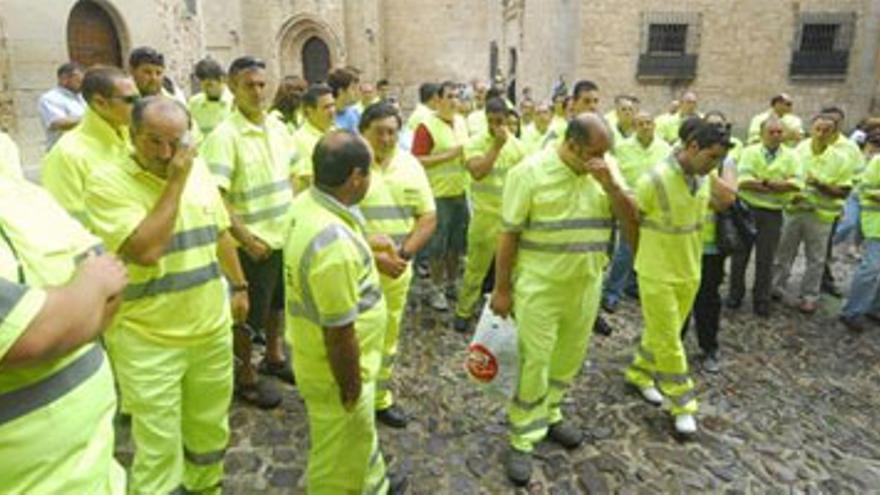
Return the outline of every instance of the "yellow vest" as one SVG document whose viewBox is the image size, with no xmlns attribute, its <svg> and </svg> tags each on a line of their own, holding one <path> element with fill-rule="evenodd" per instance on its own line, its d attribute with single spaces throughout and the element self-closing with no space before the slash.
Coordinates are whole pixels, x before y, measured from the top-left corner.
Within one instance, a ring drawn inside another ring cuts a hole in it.
<svg viewBox="0 0 880 495">
<path fill-rule="evenodd" d="M 470 184 L 470 197 L 475 215 L 488 215 L 500 218 L 503 188 L 507 173 L 525 157 L 524 145 L 514 136 L 509 134 L 507 140 L 501 149 L 489 174 L 479 180 L 471 179 Z M 466 161 L 486 155 L 494 145 L 494 138 L 485 130 L 481 135 L 476 136 L 470 139 L 464 151 Z"/>
<path fill-rule="evenodd" d="M 880 202 L 869 199 L 865 195 L 869 193 L 875 195 L 880 195 L 880 155 L 876 155 L 868 164 L 862 174 L 859 186 L 861 211 L 861 226 L 863 234 L 867 239 L 876 240 L 880 240 Z"/>
<path fill-rule="evenodd" d="M 702 230 L 704 221 L 709 213 L 710 187 L 708 177 L 695 178 L 697 186 L 693 193 L 689 187 L 685 175 L 675 157 L 670 155 L 669 159 L 652 168 L 647 175 L 640 179 L 636 189 L 636 197 L 641 214 L 639 241 L 635 262 L 635 268 L 640 276 L 663 282 L 699 282 L 703 248 Z"/>
<path fill-rule="evenodd" d="M 737 172 L 738 182 L 771 180 L 772 181 L 796 181 L 799 172 L 798 161 L 793 151 L 786 147 L 780 145 L 772 159 L 762 143 L 758 143 L 745 148 L 738 163 Z M 793 193 L 764 193 L 743 189 L 739 189 L 739 196 L 747 203 L 756 207 L 775 210 L 781 210 L 791 199 Z"/>
<path fill-rule="evenodd" d="M 806 184 L 807 180 L 812 177 L 822 183 L 839 187 L 852 186 L 855 172 L 853 165 L 834 145 L 830 146 L 822 153 L 818 155 L 814 154 L 812 148 L 812 139 L 807 139 L 796 147 L 795 152 L 800 162 L 799 181 L 803 186 L 802 193 L 795 195 L 786 208 L 789 211 L 811 211 L 824 223 L 833 223 L 835 219 L 842 211 L 844 199 L 835 199 L 821 193 L 816 187 Z"/>
<path fill-rule="evenodd" d="M 466 179 L 463 158 L 460 156 L 426 168 L 428 179 L 435 197 L 439 198 L 460 196 L 464 194 Z M 432 115 L 423 122 L 431 136 L 433 143 L 432 154 L 442 152 L 467 143 L 467 128 L 463 123 L 463 119 L 454 119 L 452 126 L 435 115 Z"/>
<path fill-rule="evenodd" d="M 188 103 L 188 107 L 194 122 L 201 132 L 203 136 L 207 136 L 215 127 L 231 113 L 233 106 L 233 95 L 225 88 L 219 100 L 215 101 L 209 100 L 203 91 L 191 97 Z"/>
</svg>

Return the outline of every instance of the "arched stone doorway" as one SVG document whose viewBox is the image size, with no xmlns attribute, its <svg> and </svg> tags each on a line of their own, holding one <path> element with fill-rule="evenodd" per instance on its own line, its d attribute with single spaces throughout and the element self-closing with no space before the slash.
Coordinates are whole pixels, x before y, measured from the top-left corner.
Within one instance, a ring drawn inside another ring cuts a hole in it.
<svg viewBox="0 0 880 495">
<path fill-rule="evenodd" d="M 112 11 L 99 2 L 90 0 L 80 0 L 74 6 L 69 15 L 67 27 L 67 34 L 68 48 L 70 60 L 78 62 L 87 67 L 96 64 L 114 65 L 121 67 L 123 63 L 123 39 Z"/>
<path fill-rule="evenodd" d="M 325 81 L 329 72 L 330 64 L 330 53 L 327 44 L 317 36 L 313 36 L 307 40 L 303 46 L 302 55 L 303 76 L 310 84 Z"/>
<path fill-rule="evenodd" d="M 301 75 L 310 83 L 325 81 L 330 68 L 335 65 L 343 64 L 345 55 L 340 40 L 329 26 L 321 20 L 308 15 L 298 15 L 288 20 L 282 27 L 279 33 L 278 42 L 279 50 L 278 57 L 281 75 Z"/>
</svg>

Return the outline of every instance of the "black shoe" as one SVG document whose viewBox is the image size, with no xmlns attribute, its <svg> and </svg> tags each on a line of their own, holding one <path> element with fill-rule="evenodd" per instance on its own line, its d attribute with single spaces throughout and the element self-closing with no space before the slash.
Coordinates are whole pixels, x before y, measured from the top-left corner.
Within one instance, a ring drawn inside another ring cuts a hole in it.
<svg viewBox="0 0 880 495">
<path fill-rule="evenodd" d="M 258 383 L 247 385 L 236 383 L 234 388 L 235 394 L 238 398 L 261 409 L 273 409 L 279 406 L 282 401 L 282 396 L 272 384 L 264 380 L 259 380 Z"/>
<path fill-rule="evenodd" d="M 389 488 L 388 495 L 401 495 L 405 494 L 408 487 L 408 478 L 405 474 L 397 472 L 388 474 Z"/>
<path fill-rule="evenodd" d="M 532 471 L 532 461 L 530 453 L 520 451 L 510 446 L 505 456 L 504 465 L 506 474 L 509 480 L 516 486 L 523 487 L 529 483 Z"/>
<path fill-rule="evenodd" d="M 868 313 L 865 315 L 868 320 L 870 320 L 876 324 L 880 324 L 880 314 L 876 313 Z"/>
<path fill-rule="evenodd" d="M 273 376 L 289 384 L 294 385 L 296 384 L 291 363 L 287 361 L 278 363 L 276 362 L 270 362 L 268 359 L 264 358 L 261 362 L 258 368 L 258 373 L 268 376 Z"/>
<path fill-rule="evenodd" d="M 453 322 L 453 328 L 456 332 L 461 333 L 467 333 L 469 329 L 469 319 L 455 315 Z"/>
<path fill-rule="evenodd" d="M 602 308 L 605 312 L 613 314 L 616 310 L 618 306 L 619 302 L 615 300 L 607 299 L 603 299 L 601 305 Z"/>
<path fill-rule="evenodd" d="M 389 427 L 397 429 L 405 428 L 408 423 L 408 419 L 402 409 L 395 404 L 385 409 L 379 410 L 376 411 L 376 420 Z"/>
<path fill-rule="evenodd" d="M 754 304 L 753 311 L 755 315 L 762 318 L 768 318 L 771 314 L 771 309 L 769 303 L 765 302 L 756 302 Z"/>
<path fill-rule="evenodd" d="M 841 290 L 832 282 L 826 282 L 821 285 L 821 292 L 832 296 L 836 298 L 841 298 L 843 294 Z"/>
<path fill-rule="evenodd" d="M 856 316 L 852 317 L 842 316 L 839 317 L 839 321 L 849 330 L 853 332 L 860 333 L 867 331 L 869 328 L 869 323 L 866 317 L 861 315 Z"/>
<path fill-rule="evenodd" d="M 593 332 L 605 336 L 609 336 L 613 333 L 613 329 L 607 321 L 602 317 L 598 316 L 594 324 Z"/>
<path fill-rule="evenodd" d="M 738 298 L 728 297 L 725 301 L 725 305 L 728 309 L 735 310 L 739 309 L 742 305 L 742 299 Z"/>
<path fill-rule="evenodd" d="M 567 421 L 561 421 L 550 426 L 547 435 L 549 439 L 567 449 L 571 450 L 580 446 L 584 439 L 583 432 Z"/>
</svg>

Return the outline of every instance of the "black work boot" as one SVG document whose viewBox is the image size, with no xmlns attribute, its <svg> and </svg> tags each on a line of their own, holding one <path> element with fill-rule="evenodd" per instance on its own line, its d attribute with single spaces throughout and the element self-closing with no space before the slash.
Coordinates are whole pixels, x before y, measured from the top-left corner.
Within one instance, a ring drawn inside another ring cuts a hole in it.
<svg viewBox="0 0 880 495">
<path fill-rule="evenodd" d="M 504 464 L 506 474 L 509 480 L 517 486 L 522 487 L 527 485 L 530 481 L 532 470 L 531 454 L 510 447 L 505 455 Z"/>
<path fill-rule="evenodd" d="M 554 442 L 569 450 L 574 449 L 580 446 L 584 439 L 584 434 L 580 429 L 574 426 L 571 422 L 564 420 L 551 425 L 548 430 L 548 438 Z"/>
</svg>

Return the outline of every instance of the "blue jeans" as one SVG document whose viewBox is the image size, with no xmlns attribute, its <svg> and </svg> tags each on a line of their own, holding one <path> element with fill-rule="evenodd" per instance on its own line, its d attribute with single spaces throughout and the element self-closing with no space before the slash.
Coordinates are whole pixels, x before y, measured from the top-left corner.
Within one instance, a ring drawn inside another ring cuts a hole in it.
<svg viewBox="0 0 880 495">
<path fill-rule="evenodd" d="M 615 250 L 610 269 L 604 286 L 603 297 L 603 301 L 607 304 L 613 305 L 618 303 L 623 296 L 624 291 L 633 293 L 637 290 L 636 279 L 633 275 L 633 255 L 631 247 L 623 240 L 621 236 L 618 240 L 617 249 Z"/>
<path fill-rule="evenodd" d="M 857 193 L 854 190 L 848 197 L 844 206 L 844 213 L 837 226 L 832 242 L 836 245 L 846 241 L 849 236 L 853 235 L 856 243 L 861 242 L 862 238 L 860 227 L 860 213 L 861 209 Z"/>
<path fill-rule="evenodd" d="M 880 239 L 867 239 L 863 245 L 862 259 L 853 276 L 850 289 L 845 303 L 841 311 L 842 315 L 850 318 L 871 313 L 880 314 Z"/>
</svg>

